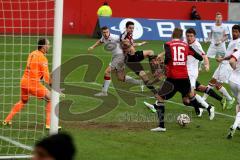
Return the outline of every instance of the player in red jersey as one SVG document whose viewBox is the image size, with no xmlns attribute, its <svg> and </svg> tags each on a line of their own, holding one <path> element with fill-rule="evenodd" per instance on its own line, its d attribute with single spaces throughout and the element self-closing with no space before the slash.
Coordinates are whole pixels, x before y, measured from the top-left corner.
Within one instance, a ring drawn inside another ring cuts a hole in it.
<svg viewBox="0 0 240 160">
<path fill-rule="evenodd" d="M 141 46 L 147 43 L 148 42 L 144 41 L 140 43 L 135 43 L 133 39 L 134 23 L 135 22 L 129 21 L 126 23 L 126 29 L 120 36 L 120 41 L 128 40 L 132 46 L 136 47 L 137 46 Z"/>
<path fill-rule="evenodd" d="M 183 30 L 178 28 L 175 28 L 172 35 L 172 40 L 164 44 L 165 56 L 164 62 L 166 66 L 166 76 L 167 78 L 164 83 L 162 87 L 158 92 L 158 96 L 157 94 L 156 97 L 157 99 L 156 104 L 153 105 L 157 112 L 157 113 L 159 120 L 159 127 L 153 129 L 150 131 L 166 131 L 166 129 L 164 125 L 164 114 L 165 110 L 164 101 L 165 100 L 172 98 L 176 93 L 176 92 L 180 92 L 183 98 L 184 97 L 189 97 L 191 104 L 195 109 L 196 113 L 199 114 L 199 108 L 202 108 L 202 106 L 197 100 L 193 91 L 191 91 L 191 86 L 190 81 L 188 76 L 187 63 L 187 56 L 190 55 L 201 61 L 203 60 L 203 57 L 200 55 L 191 47 L 186 43 L 181 40 L 183 34 Z M 209 106 L 208 110 L 210 115 L 212 114 L 214 117 L 214 109 Z"/>
<path fill-rule="evenodd" d="M 132 21 L 128 21 L 126 24 L 126 29 L 120 36 L 121 45 L 125 55 L 125 63 L 127 67 L 136 73 L 143 81 L 146 87 L 152 91 L 155 95 L 157 93 L 156 90 L 153 85 L 149 84 L 151 83 L 150 80 L 141 63 L 145 58 L 148 58 L 150 67 L 153 73 L 154 71 L 154 69 L 151 63 L 151 62 L 155 56 L 154 57 L 154 52 L 151 50 L 140 50 L 136 51 L 135 47 L 137 46 L 141 46 L 147 43 L 148 42 L 135 43 L 133 39 L 134 24 Z"/>
</svg>

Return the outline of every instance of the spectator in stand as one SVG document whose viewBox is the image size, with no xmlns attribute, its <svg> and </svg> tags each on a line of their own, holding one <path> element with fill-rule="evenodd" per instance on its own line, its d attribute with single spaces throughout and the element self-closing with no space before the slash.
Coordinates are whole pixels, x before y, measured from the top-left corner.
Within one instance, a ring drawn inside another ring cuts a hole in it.
<svg viewBox="0 0 240 160">
<path fill-rule="evenodd" d="M 109 6 L 107 2 L 104 2 L 102 6 L 98 9 L 97 14 L 99 16 L 111 17 L 112 15 L 112 10 L 110 6 Z"/>
<path fill-rule="evenodd" d="M 190 19 L 193 20 L 201 20 L 201 18 L 198 12 L 197 11 L 196 6 L 193 6 L 192 9 L 190 16 Z"/>
<path fill-rule="evenodd" d="M 75 147 L 73 143 L 72 139 L 68 134 L 62 133 L 61 133 L 47 137 L 36 143 L 33 154 L 33 156 L 32 160 L 73 160 L 75 152 Z"/>
</svg>

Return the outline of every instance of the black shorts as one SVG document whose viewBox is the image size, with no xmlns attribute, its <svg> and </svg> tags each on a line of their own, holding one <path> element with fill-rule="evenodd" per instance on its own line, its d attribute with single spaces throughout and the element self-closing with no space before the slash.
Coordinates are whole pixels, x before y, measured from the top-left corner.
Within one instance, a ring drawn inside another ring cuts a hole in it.
<svg viewBox="0 0 240 160">
<path fill-rule="evenodd" d="M 167 100 L 173 97 L 176 93 L 176 92 L 180 92 L 182 96 L 183 97 L 187 96 L 191 90 L 191 86 L 189 78 L 181 79 L 177 79 L 167 78 L 164 82 L 162 86 L 158 92 L 158 93 L 163 99 Z"/>
<path fill-rule="evenodd" d="M 143 51 L 136 51 L 134 55 L 130 55 L 128 54 L 127 58 L 127 62 L 141 62 L 144 58 L 144 56 Z"/>
<path fill-rule="evenodd" d="M 138 75 L 139 75 L 139 72 L 144 70 L 144 69 L 140 62 L 143 60 L 144 60 L 144 56 L 143 51 L 136 51 L 134 55 L 130 55 L 128 54 L 125 61 L 127 66 Z"/>
</svg>

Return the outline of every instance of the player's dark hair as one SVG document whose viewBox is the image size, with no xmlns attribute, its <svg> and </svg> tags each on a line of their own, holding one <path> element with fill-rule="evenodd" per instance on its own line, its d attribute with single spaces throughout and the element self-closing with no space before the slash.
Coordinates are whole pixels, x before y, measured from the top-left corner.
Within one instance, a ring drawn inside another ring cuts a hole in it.
<svg viewBox="0 0 240 160">
<path fill-rule="evenodd" d="M 101 29 L 101 31 L 106 30 L 109 28 L 107 26 L 103 26 Z"/>
<path fill-rule="evenodd" d="M 72 139 L 68 134 L 64 133 L 61 133 L 47 137 L 36 143 L 35 147 L 38 147 L 43 149 L 52 157 L 56 160 L 73 160 L 75 152 L 75 147 L 73 143 Z"/>
<path fill-rule="evenodd" d="M 172 38 L 175 39 L 176 38 L 177 39 L 181 39 L 183 35 L 183 30 L 180 28 L 175 28 L 172 34 Z"/>
<path fill-rule="evenodd" d="M 106 1 L 102 4 L 108 6 L 108 2 L 107 3 Z"/>
<path fill-rule="evenodd" d="M 134 25 L 134 22 L 130 21 L 129 20 L 126 24 L 126 28 L 128 28 L 128 26 L 133 25 Z"/>
<path fill-rule="evenodd" d="M 40 50 L 45 44 L 46 46 L 47 40 L 46 38 L 45 38 L 40 38 L 38 41 L 38 50 Z"/>
<path fill-rule="evenodd" d="M 186 34 L 194 34 L 194 36 L 196 36 L 196 32 L 193 28 L 189 28 L 186 30 Z"/>
<path fill-rule="evenodd" d="M 222 17 L 222 13 L 221 12 L 217 12 L 216 15 L 216 16 L 221 15 Z"/>
<path fill-rule="evenodd" d="M 238 30 L 240 33 L 240 25 L 236 24 L 232 27 L 232 30 Z"/>
</svg>

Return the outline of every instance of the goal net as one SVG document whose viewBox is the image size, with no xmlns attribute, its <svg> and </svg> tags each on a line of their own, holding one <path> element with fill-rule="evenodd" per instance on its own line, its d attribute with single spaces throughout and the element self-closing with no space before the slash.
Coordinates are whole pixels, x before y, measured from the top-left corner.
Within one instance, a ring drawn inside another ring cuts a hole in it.
<svg viewBox="0 0 240 160">
<path fill-rule="evenodd" d="M 16 114 L 11 120 L 12 124 L 10 125 L 3 125 L 3 122 L 10 112 L 14 104 L 20 100 L 20 81 L 26 67 L 28 54 L 37 49 L 37 45 L 39 38 L 48 38 L 50 42 L 51 47 L 47 55 L 50 73 L 51 72 L 53 55 L 54 28 L 55 4 L 63 0 L 0 0 L 0 122 L 0 159 L 5 159 L 26 158 L 30 156 L 35 142 L 45 136 L 50 132 L 45 129 L 45 106 L 46 102 L 30 96 L 30 98 L 28 102 L 21 111 Z"/>
</svg>

